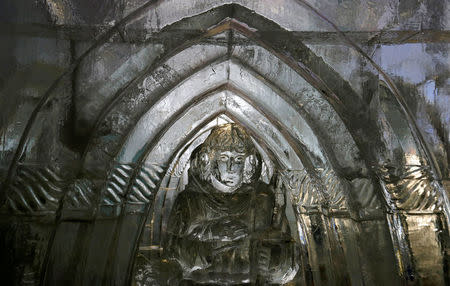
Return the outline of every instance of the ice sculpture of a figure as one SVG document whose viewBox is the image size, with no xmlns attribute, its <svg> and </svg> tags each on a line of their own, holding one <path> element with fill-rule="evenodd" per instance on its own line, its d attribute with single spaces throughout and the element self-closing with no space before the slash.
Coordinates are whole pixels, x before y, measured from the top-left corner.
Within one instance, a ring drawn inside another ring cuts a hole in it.
<svg viewBox="0 0 450 286">
<path fill-rule="evenodd" d="M 294 247 L 283 211 L 276 209 L 274 193 L 272 187 L 258 180 L 261 172 L 261 161 L 251 140 L 243 128 L 235 124 L 226 124 L 215 127 L 202 145 L 197 148 L 192 155 L 189 173 L 189 181 L 184 191 L 180 193 L 176 200 L 170 216 L 167 232 L 167 239 L 163 254 L 167 259 L 178 263 L 182 271 L 182 285 L 211 284 L 215 285 L 258 284 L 256 285 L 281 284 L 294 275 L 297 268 L 295 261 Z"/>
</svg>

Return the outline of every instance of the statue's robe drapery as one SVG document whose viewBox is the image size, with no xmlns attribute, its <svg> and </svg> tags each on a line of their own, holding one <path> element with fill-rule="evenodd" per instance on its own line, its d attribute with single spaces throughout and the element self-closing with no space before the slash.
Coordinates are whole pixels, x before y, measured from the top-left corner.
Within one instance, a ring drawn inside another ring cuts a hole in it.
<svg viewBox="0 0 450 286">
<path fill-rule="evenodd" d="M 268 260 L 270 260 L 270 248 L 264 248 L 257 235 L 264 236 L 265 233 L 274 233 L 273 219 L 275 204 L 274 193 L 269 186 L 261 182 L 243 185 L 233 193 L 222 193 L 214 189 L 209 183 L 202 181 L 197 177 L 190 177 L 190 181 L 185 190 L 179 194 L 175 202 L 168 225 L 165 252 L 167 258 L 178 262 L 183 270 L 184 279 L 207 283 L 230 284 L 248 283 L 254 281 L 263 269 L 263 264 L 266 264 L 265 271 L 270 270 L 270 265 L 281 261 L 262 261 L 261 250 L 269 251 Z M 278 260 L 285 259 L 287 247 L 277 252 Z M 281 241 L 290 236 L 277 229 L 277 238 Z"/>
</svg>

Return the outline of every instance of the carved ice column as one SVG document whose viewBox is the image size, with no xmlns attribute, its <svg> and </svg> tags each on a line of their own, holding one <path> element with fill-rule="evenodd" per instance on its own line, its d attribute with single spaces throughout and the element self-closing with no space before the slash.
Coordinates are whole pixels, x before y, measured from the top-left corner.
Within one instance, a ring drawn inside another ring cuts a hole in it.
<svg viewBox="0 0 450 286">
<path fill-rule="evenodd" d="M 9 277 L 15 276 L 15 281 L 9 281 L 15 284 L 20 285 L 38 282 L 44 263 L 46 250 L 54 229 L 55 214 L 59 211 L 59 204 L 68 183 L 51 167 L 28 163 L 18 165 L 17 172 L 10 184 L 3 190 L 6 194 L 6 202 L 0 209 L 0 221 L 2 246 L 9 246 L 2 254 L 2 264 L 6 269 L 1 270 L 8 272 Z"/>
<path fill-rule="evenodd" d="M 350 181 L 351 189 L 353 196 L 353 202 L 357 211 L 357 223 L 353 224 L 354 233 L 351 232 L 346 235 L 355 235 L 358 247 L 357 250 L 359 252 L 360 272 L 365 285 L 400 285 L 401 283 L 396 266 L 396 258 L 395 258 L 390 230 L 386 216 L 386 207 L 379 189 L 379 185 L 377 181 L 369 178 L 359 177 Z"/>
<path fill-rule="evenodd" d="M 150 165 L 140 166 L 116 163 L 111 169 L 106 179 L 94 179 L 95 183 L 87 179 L 78 179 L 69 185 L 60 210 L 60 214 L 49 253 L 44 280 L 44 285 L 58 285 L 63 282 L 69 285 L 122 285 L 126 283 L 129 270 L 132 266 L 135 249 L 143 224 L 146 214 L 153 200 L 153 191 L 159 181 L 161 169 L 158 165 Z"/>
<path fill-rule="evenodd" d="M 144 228 L 147 215 L 149 213 L 153 203 L 155 194 L 165 168 L 159 164 L 153 164 L 147 163 L 136 168 L 125 187 L 117 188 L 121 192 L 114 191 L 115 186 L 113 184 L 117 185 L 121 180 L 111 179 L 110 180 L 103 197 L 103 202 L 105 203 L 112 199 L 114 192 L 117 196 L 115 199 L 117 205 L 117 199 L 121 199 L 120 208 L 120 212 L 117 213 L 118 219 L 114 234 L 114 239 L 109 249 L 110 254 L 108 261 L 105 284 L 110 285 L 123 285 L 130 281 L 130 277 L 135 255 L 139 246 L 139 241 L 140 235 Z"/>
<path fill-rule="evenodd" d="M 317 170 L 325 186 L 325 190 L 318 190 L 316 185 L 305 170 L 301 170 L 282 172 L 281 177 L 288 197 L 291 201 L 297 220 L 298 235 L 303 248 L 302 259 L 304 273 L 302 273 L 306 284 L 323 285 L 335 285 L 337 280 L 349 284 L 353 281 L 361 281 L 356 238 L 351 234 L 353 227 L 346 203 L 347 198 L 344 192 L 344 187 L 332 170 Z"/>
<path fill-rule="evenodd" d="M 444 199 L 441 187 L 433 178 L 428 166 L 420 165 L 405 165 L 402 169 L 386 165 L 378 171 L 385 198 L 392 209 L 388 217 L 391 229 L 392 238 L 395 245 L 400 274 L 407 280 L 414 284 L 427 285 L 448 285 L 449 281 L 445 270 L 448 266 L 448 235 L 447 222 L 444 212 Z"/>
<path fill-rule="evenodd" d="M 83 257 L 83 247 L 88 240 L 91 222 L 94 217 L 98 195 L 95 195 L 95 188 L 93 183 L 87 179 L 77 179 L 68 186 L 57 217 L 56 218 L 56 224 L 51 243 L 47 251 L 46 260 L 46 268 L 43 272 L 43 280 L 45 285 L 52 285 L 52 283 L 73 283 L 83 263 L 79 263 Z"/>
</svg>

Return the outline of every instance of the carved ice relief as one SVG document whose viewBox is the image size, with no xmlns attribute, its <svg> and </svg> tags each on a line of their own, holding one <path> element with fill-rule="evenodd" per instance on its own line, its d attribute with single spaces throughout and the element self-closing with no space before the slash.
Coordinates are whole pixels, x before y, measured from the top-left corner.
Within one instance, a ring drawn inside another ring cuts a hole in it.
<svg viewBox="0 0 450 286">
<path fill-rule="evenodd" d="M 202 145 L 196 148 L 191 157 L 188 181 L 185 190 L 178 195 L 172 210 L 168 225 L 166 238 L 163 242 L 163 262 L 153 262 L 151 268 L 161 284 L 174 283 L 174 279 L 187 283 L 207 283 L 227 285 L 253 283 L 268 283 L 283 284 L 293 279 L 297 272 L 297 247 L 290 234 L 289 226 L 283 208 L 278 206 L 273 187 L 260 181 L 262 161 L 252 141 L 243 128 L 238 125 L 232 123 L 216 126 Z"/>
<path fill-rule="evenodd" d="M 64 193 L 64 189 L 67 183 L 61 178 L 49 167 L 43 167 L 35 165 L 29 165 L 21 164 L 18 169 L 17 174 L 9 187 L 5 205 L 3 206 L 4 210 L 14 213 L 28 214 L 47 213 L 52 213 L 56 211 L 58 207 L 60 199 Z"/>
<path fill-rule="evenodd" d="M 423 165 L 406 165 L 401 168 L 386 164 L 376 171 L 382 182 L 382 185 L 387 202 L 399 210 L 418 212 L 439 212 L 443 210 L 444 199 L 440 191 L 438 183 L 432 178 L 430 167 Z"/>
</svg>

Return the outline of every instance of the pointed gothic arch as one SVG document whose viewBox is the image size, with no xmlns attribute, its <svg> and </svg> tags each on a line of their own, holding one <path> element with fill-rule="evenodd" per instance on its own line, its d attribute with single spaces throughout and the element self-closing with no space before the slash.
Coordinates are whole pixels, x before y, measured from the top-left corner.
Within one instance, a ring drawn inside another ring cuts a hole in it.
<svg viewBox="0 0 450 286">
<path fill-rule="evenodd" d="M 404 273 L 410 271 L 411 259 L 404 230 L 391 226 L 405 224 L 396 212 L 421 211 L 440 215 L 448 212 L 448 200 L 436 180 L 428 177 L 420 182 L 424 188 L 411 188 L 411 182 L 393 182 L 390 175 L 373 169 L 379 151 L 373 151 L 377 145 L 384 146 L 380 134 L 383 130 L 374 119 L 364 112 L 366 102 L 358 96 L 351 86 L 302 43 L 290 41 L 292 37 L 280 18 L 270 18 L 269 12 L 254 15 L 245 5 L 213 5 L 201 11 L 189 10 L 187 15 L 176 14 L 174 21 L 169 20 L 156 32 L 151 34 L 150 42 L 156 43 L 155 56 L 130 78 L 122 83 L 95 109 L 92 129 L 87 133 L 91 138 L 84 149 L 83 162 L 79 177 L 85 176 L 94 182 L 94 187 L 76 183 L 60 192 L 54 200 L 60 202 L 50 210 L 56 212 L 58 222 L 48 246 L 44 282 L 65 275 L 75 267 L 74 281 L 81 283 L 126 283 L 132 271 L 132 259 L 137 247 L 142 226 L 151 205 L 151 198 L 171 160 L 143 165 L 146 144 L 153 140 L 167 142 L 166 133 L 190 110 L 184 105 L 173 110 L 178 120 L 167 120 L 156 113 L 148 116 L 160 125 L 151 136 L 140 138 L 140 145 L 127 148 L 128 140 L 133 140 L 133 129 L 144 131 L 139 121 L 168 94 L 185 83 L 194 85 L 192 108 L 198 107 L 202 96 L 223 85 L 224 90 L 235 94 L 238 99 L 245 98 L 252 108 L 259 111 L 281 134 L 278 141 L 292 149 L 287 157 L 298 156 L 314 181 L 316 191 L 325 193 L 329 180 L 317 174 L 317 168 L 328 168 L 349 191 L 344 192 L 350 211 L 363 213 L 372 207 L 383 214 L 382 207 L 395 213 L 389 220 L 394 250 L 399 252 L 398 268 Z M 132 33 L 132 25 L 139 22 L 138 14 L 151 9 L 169 9 L 173 6 L 163 2 L 148 3 L 118 24 L 98 42 L 97 47 L 115 33 L 125 36 Z M 273 147 L 272 156 L 284 159 L 285 153 L 277 149 L 274 143 L 267 143 L 260 130 L 252 129 L 250 123 L 230 111 L 217 109 L 204 120 L 210 120 L 221 112 L 226 113 L 247 127 L 265 148 Z M 224 78 L 203 91 L 193 78 L 197 73 L 223 65 Z M 327 276 L 344 255 L 338 252 L 344 247 L 335 241 L 340 239 L 328 225 L 323 229 L 332 233 L 327 236 L 329 252 L 334 260 L 327 265 Z M 59 246 L 68 241 L 72 253 L 81 247 L 82 252 L 74 255 L 79 264 L 61 259 Z M 254 99 L 249 91 L 258 88 L 267 95 L 273 92 L 272 105 Z M 314 114 L 305 99 L 318 101 L 330 118 Z M 427 171 L 433 164 L 425 153 L 421 158 L 424 163 L 417 171 L 437 176 L 435 171 Z M 185 31 L 180 38 L 168 39 L 179 27 L 190 27 L 197 22 L 202 24 L 191 31 Z M 85 194 L 83 187 L 95 193 L 82 208 L 73 202 Z M 112 129 L 114 115 L 129 115 L 123 128 Z M 409 138 L 416 149 L 422 152 L 423 147 L 412 131 Z M 368 189 L 372 189 L 368 201 L 378 202 L 374 204 L 365 204 L 359 199 Z M 194 57 L 201 46 L 204 53 L 211 52 L 203 62 Z M 157 78 L 165 71 L 173 71 L 175 66 L 182 70 L 182 74 L 170 74 L 165 78 Z M 127 204 L 133 191 L 139 183 L 144 184 L 143 190 Z M 166 145 L 174 155 L 187 141 L 183 141 L 174 146 Z M 327 123 L 340 131 L 340 136 L 328 135 L 332 128 L 327 128 Z M 278 82 L 272 64 L 277 64 L 277 71 L 284 74 Z M 22 201 L 27 200 L 25 196 L 11 197 L 8 202 Z M 67 237 L 63 231 L 74 229 L 77 237 Z M 295 91 L 300 87 L 311 97 L 303 97 Z M 20 146 L 12 166 L 16 164 L 23 151 Z M 271 41 L 274 32 L 280 32 L 279 42 Z M 285 113 L 269 110 L 278 104 Z M 398 130 L 385 125 L 387 131 L 398 135 Z M 343 214 L 357 220 L 365 215 Z M 143 94 L 142 103 L 129 104 Z M 270 59 L 258 65 L 257 56 Z M 81 61 L 76 61 L 67 73 L 71 73 Z M 130 231 L 126 222 L 139 226 Z M 405 115 L 406 125 L 411 128 L 410 118 Z M 112 186 L 118 191 L 113 194 L 107 190 Z M 110 193 L 109 201 L 117 204 L 103 204 Z M 180 104 L 183 102 L 169 99 L 169 103 Z M 148 151 L 152 158 L 160 153 Z M 104 258 L 93 257 L 99 253 L 105 254 Z M 339 144 L 347 146 L 345 151 L 339 149 Z M 293 115 L 302 123 L 291 121 Z M 283 82 L 286 77 L 296 83 Z M 26 130 L 22 142 L 28 140 Z M 135 234 L 131 241 L 128 231 Z M 245 57 L 253 52 L 257 57 Z M 248 81 L 240 79 L 242 72 Z M 84 222 L 71 223 L 76 218 Z M 330 222 L 327 218 L 322 221 L 325 225 Z M 231 15 L 235 19 L 228 19 L 224 16 Z M 57 265 L 63 265 L 60 273 Z M 355 177 L 364 183 L 355 182 Z M 357 265 L 351 271 L 363 266 Z"/>
</svg>

